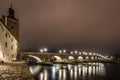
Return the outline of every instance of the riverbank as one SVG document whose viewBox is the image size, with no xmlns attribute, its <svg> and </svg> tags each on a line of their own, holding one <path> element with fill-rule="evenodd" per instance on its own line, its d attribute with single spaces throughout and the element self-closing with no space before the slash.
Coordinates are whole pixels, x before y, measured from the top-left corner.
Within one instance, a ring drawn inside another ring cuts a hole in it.
<svg viewBox="0 0 120 80">
<path fill-rule="evenodd" d="M 10 63 L 0 63 L 0 80 L 34 80 L 34 79 L 31 73 L 30 72 L 28 65 L 22 62 L 12 62 Z"/>
</svg>

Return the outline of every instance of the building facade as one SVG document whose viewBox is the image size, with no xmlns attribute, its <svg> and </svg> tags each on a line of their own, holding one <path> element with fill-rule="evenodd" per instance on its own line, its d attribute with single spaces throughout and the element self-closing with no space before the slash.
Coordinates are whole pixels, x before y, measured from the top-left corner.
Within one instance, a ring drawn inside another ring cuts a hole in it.
<svg viewBox="0 0 120 80">
<path fill-rule="evenodd" d="M 18 51 L 19 41 L 19 23 L 18 19 L 15 18 L 14 14 L 15 12 L 13 8 L 12 9 L 12 5 L 10 9 L 9 7 L 9 15 L 7 16 L 3 15 L 2 18 L 1 20 L 0 18 L 0 60 L 2 60 L 6 62 L 11 61 L 12 61 L 16 60 Z"/>
</svg>

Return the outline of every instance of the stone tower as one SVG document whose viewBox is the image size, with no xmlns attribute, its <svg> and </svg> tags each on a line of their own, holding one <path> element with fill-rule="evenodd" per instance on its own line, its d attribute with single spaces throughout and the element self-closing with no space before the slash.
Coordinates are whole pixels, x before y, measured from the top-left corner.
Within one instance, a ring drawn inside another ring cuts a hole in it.
<svg viewBox="0 0 120 80">
<path fill-rule="evenodd" d="M 11 33 L 16 39 L 18 42 L 19 44 L 19 21 L 20 20 L 16 19 L 15 15 L 15 11 L 12 6 L 12 3 L 10 9 L 9 7 L 9 12 L 7 18 L 7 23 L 6 24 L 8 29 Z"/>
</svg>

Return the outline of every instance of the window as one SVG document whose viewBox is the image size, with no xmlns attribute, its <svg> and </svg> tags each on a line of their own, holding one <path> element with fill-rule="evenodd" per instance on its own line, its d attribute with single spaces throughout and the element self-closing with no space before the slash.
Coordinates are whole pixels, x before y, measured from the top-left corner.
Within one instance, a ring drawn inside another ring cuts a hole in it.
<svg viewBox="0 0 120 80">
<path fill-rule="evenodd" d="M 11 42 L 13 42 L 13 39 L 11 39 Z"/>
<path fill-rule="evenodd" d="M 13 46 L 11 46 L 11 50 L 13 50 Z"/>
<path fill-rule="evenodd" d="M 10 56 L 13 58 L 14 56 L 15 55 Z"/>
<path fill-rule="evenodd" d="M 5 36 L 7 37 L 8 35 L 6 32 Z"/>
<path fill-rule="evenodd" d="M 13 23 L 16 24 L 16 22 Z"/>
<path fill-rule="evenodd" d="M 5 42 L 5 46 L 7 49 L 7 42 Z"/>
<path fill-rule="evenodd" d="M 10 34 L 8 33 L 9 38 L 10 38 Z"/>
<path fill-rule="evenodd" d="M 11 26 L 10 29 L 13 30 L 14 28 L 14 26 Z"/>
</svg>

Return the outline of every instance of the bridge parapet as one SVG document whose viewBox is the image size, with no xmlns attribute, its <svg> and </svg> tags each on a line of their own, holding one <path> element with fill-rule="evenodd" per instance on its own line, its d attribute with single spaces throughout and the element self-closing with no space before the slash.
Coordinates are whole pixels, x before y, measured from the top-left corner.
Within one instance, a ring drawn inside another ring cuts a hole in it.
<svg viewBox="0 0 120 80">
<path fill-rule="evenodd" d="M 22 51 L 21 56 L 23 60 L 29 55 L 35 56 L 41 59 L 41 60 L 48 61 L 55 56 L 57 56 L 61 58 L 62 60 L 67 59 L 68 60 L 70 56 L 74 58 L 74 60 L 78 60 L 79 57 L 82 57 L 83 60 L 99 60 L 101 57 L 97 55 L 91 55 L 87 54 L 89 55 L 80 54 L 76 54 L 62 53 L 47 53 L 33 52 L 23 52 Z"/>
</svg>

